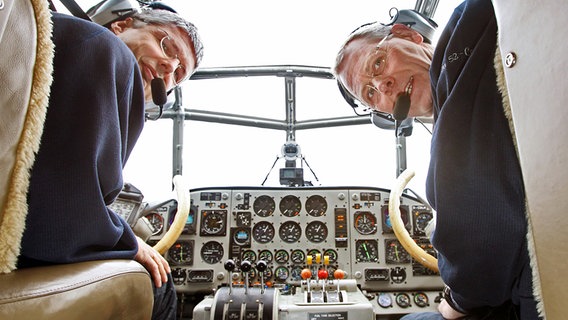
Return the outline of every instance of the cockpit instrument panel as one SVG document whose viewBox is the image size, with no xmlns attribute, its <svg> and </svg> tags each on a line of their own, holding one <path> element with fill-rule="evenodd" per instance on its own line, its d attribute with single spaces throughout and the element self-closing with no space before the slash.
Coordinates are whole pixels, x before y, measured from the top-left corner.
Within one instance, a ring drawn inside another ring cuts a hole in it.
<svg viewBox="0 0 568 320">
<path fill-rule="evenodd" d="M 416 289 L 438 289 L 444 286 L 438 276 L 418 263 L 405 251 L 393 232 L 388 209 L 389 190 L 366 187 L 230 187 L 226 188 L 201 188 L 190 191 L 191 209 L 188 227 L 168 252 L 166 257 L 172 266 L 177 291 L 186 293 L 207 292 L 227 284 L 230 278 L 233 283 L 257 284 L 261 281 L 270 286 L 299 284 L 304 270 L 326 270 L 322 274 L 332 279 L 339 271 L 344 278 L 353 279 L 361 289 L 370 292 L 403 292 Z M 436 255 L 426 234 L 426 227 L 433 216 L 431 209 L 417 198 L 404 194 L 401 198 L 401 214 L 405 226 L 415 241 L 429 253 Z M 154 210 L 151 217 L 159 230 L 160 221 L 172 221 L 175 210 Z M 256 273 L 254 268 L 245 273 L 238 269 L 242 261 L 249 261 L 253 266 L 260 261 L 266 262 L 266 269 Z M 237 266 L 235 271 L 229 275 L 223 264 L 229 259 L 234 260 Z M 150 240 L 159 240 L 165 232 L 162 227 Z"/>
</svg>

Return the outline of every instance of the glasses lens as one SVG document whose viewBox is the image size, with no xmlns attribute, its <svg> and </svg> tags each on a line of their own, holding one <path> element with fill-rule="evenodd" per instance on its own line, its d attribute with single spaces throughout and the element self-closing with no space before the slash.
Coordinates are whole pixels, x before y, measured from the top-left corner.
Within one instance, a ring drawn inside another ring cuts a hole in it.
<svg viewBox="0 0 568 320">
<path fill-rule="evenodd" d="M 162 50 L 165 56 L 172 59 L 176 59 L 177 58 L 177 54 L 175 52 L 175 47 L 173 41 L 169 36 L 166 36 L 162 38 L 160 43 L 161 47 Z"/>
<path fill-rule="evenodd" d="M 166 35 L 161 39 L 160 44 L 162 50 L 165 56 L 170 59 L 179 59 L 174 42 L 170 36 Z M 176 86 L 186 78 L 186 71 L 183 65 L 179 64 L 176 68 L 173 73 L 173 80 Z"/>
<path fill-rule="evenodd" d="M 173 74 L 174 76 L 174 81 L 176 85 L 177 85 L 186 79 L 186 72 L 183 66 L 180 63 L 176 69 Z"/>
</svg>

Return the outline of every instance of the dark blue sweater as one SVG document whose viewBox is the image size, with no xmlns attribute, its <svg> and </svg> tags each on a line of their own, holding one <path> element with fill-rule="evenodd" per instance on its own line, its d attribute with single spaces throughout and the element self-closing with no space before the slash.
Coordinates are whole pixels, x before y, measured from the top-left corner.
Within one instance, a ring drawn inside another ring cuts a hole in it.
<svg viewBox="0 0 568 320">
<path fill-rule="evenodd" d="M 439 253 L 439 265 L 442 278 L 452 289 L 454 298 L 461 308 L 469 310 L 484 306 L 497 306 L 509 300 L 517 304 L 528 304 L 531 311 L 523 314 L 523 319 L 536 319 L 535 307 L 531 289 L 531 275 L 526 243 L 527 225 L 524 206 L 525 196 L 522 175 L 509 127 L 503 109 L 501 95 L 498 91 L 493 61 L 497 42 L 497 27 L 491 0 L 468 0 L 458 7 L 449 21 L 437 44 L 431 68 L 435 123 L 431 148 L 431 160 L 427 182 L 427 198 L 437 212 L 437 226 L 432 241 Z"/>
<path fill-rule="evenodd" d="M 132 231 L 125 221 L 107 208 L 123 188 L 122 169 L 144 125 L 144 99 L 143 84 L 135 57 L 127 46 L 108 30 L 95 24 L 71 16 L 53 13 L 54 28 L 53 39 L 55 44 L 54 77 L 42 140 L 31 175 L 28 198 L 29 208 L 18 267 L 92 260 L 123 258 L 132 259 L 137 251 L 137 243 Z"/>
</svg>

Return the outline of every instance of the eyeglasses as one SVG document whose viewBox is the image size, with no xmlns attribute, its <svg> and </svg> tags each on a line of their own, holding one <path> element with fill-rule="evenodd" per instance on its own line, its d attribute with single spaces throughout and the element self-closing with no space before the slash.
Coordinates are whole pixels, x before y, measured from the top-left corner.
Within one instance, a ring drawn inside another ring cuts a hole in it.
<svg viewBox="0 0 568 320">
<path fill-rule="evenodd" d="M 161 49 L 163 53 L 166 57 L 170 59 L 174 59 L 180 61 L 178 53 L 179 51 L 174 41 L 164 29 L 158 29 L 166 35 L 159 41 Z M 173 81 L 176 86 L 187 78 L 187 72 L 185 67 L 181 63 L 177 65 L 177 66 L 173 72 Z"/>
<path fill-rule="evenodd" d="M 386 60 L 387 56 L 385 50 L 380 50 L 385 41 L 392 38 L 392 33 L 390 33 L 385 37 L 375 46 L 374 51 L 375 51 L 370 60 L 372 62 L 367 62 L 370 66 L 371 73 L 369 77 L 374 78 L 382 75 L 386 67 Z M 370 106 L 371 108 L 374 97 L 380 93 L 377 87 L 373 84 L 365 84 L 365 92 L 363 92 L 363 96 L 367 104 L 371 104 Z"/>
</svg>

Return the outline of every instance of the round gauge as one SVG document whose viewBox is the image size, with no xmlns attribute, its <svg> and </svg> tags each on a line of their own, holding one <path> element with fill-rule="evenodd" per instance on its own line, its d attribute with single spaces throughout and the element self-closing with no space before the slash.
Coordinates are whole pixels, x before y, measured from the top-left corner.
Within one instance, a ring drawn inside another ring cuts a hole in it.
<svg viewBox="0 0 568 320">
<path fill-rule="evenodd" d="M 307 211 L 309 215 L 316 217 L 324 215 L 327 209 L 327 202 L 324 197 L 323 197 L 319 195 L 311 195 L 306 201 L 306 211 Z"/>
<path fill-rule="evenodd" d="M 389 213 L 388 206 L 384 206 L 382 210 L 382 212 L 383 232 L 389 233 L 393 233 L 392 224 Z M 407 230 L 410 230 L 409 217 L 408 212 L 403 205 L 400 208 L 400 214 L 404 225 Z"/>
<path fill-rule="evenodd" d="M 262 195 L 255 199 L 255 200 L 253 204 L 253 209 L 256 214 L 261 217 L 266 217 L 270 216 L 274 213 L 275 207 L 275 202 L 273 198 L 267 195 Z"/>
<path fill-rule="evenodd" d="M 378 262 L 378 246 L 376 240 L 357 240 L 355 245 L 356 249 L 356 262 Z"/>
<path fill-rule="evenodd" d="M 296 249 L 292 251 L 290 258 L 292 262 L 296 264 L 300 264 L 305 263 L 306 256 L 304 252 L 303 251 L 299 249 Z"/>
<path fill-rule="evenodd" d="M 269 222 L 265 221 L 260 221 L 254 225 L 252 232 L 253 232 L 253 238 L 256 242 L 263 243 L 267 243 L 273 240 L 275 234 L 275 230 L 273 224 Z"/>
<path fill-rule="evenodd" d="M 289 217 L 293 217 L 299 215 L 302 205 L 300 200 L 297 196 L 291 195 L 287 195 L 280 201 L 279 206 L 280 211 L 284 216 Z"/>
<path fill-rule="evenodd" d="M 300 226 L 297 222 L 291 221 L 286 221 L 280 226 L 279 231 L 279 235 L 282 241 L 286 242 L 287 243 L 293 243 L 299 241 L 300 238 L 302 234 L 302 230 Z"/>
<path fill-rule="evenodd" d="M 321 261 L 321 253 L 318 249 L 310 249 L 309 251 L 308 249 L 307 256 L 312 256 L 312 263 L 318 263 L 316 260 L 318 255 L 319 255 Z M 320 263 L 324 261 L 322 261 L 318 262 Z"/>
<path fill-rule="evenodd" d="M 415 233 L 424 234 L 426 234 L 426 228 L 428 224 L 432 219 L 433 217 L 432 213 L 428 212 L 416 212 L 415 215 Z"/>
<path fill-rule="evenodd" d="M 274 258 L 277 263 L 282 264 L 287 263 L 287 262 L 289 258 L 289 254 L 286 250 L 280 249 L 278 250 L 277 250 L 275 254 L 275 258 Z"/>
<path fill-rule="evenodd" d="M 192 264 L 193 258 L 193 244 L 190 242 L 177 242 L 172 245 L 168 251 L 169 260 L 173 263 L 178 265 L 183 264 Z"/>
<path fill-rule="evenodd" d="M 293 266 L 290 271 L 290 277 L 292 281 L 298 281 L 302 280 L 301 273 L 303 269 L 303 266 L 295 265 L 297 266 Z"/>
<path fill-rule="evenodd" d="M 329 263 L 333 263 L 337 262 L 338 255 L 336 251 L 333 249 L 326 249 L 324 252 L 324 257 L 327 256 L 329 257 Z"/>
<path fill-rule="evenodd" d="M 202 214 L 202 233 L 210 235 L 219 235 L 224 233 L 225 227 L 225 217 L 224 211 L 217 211 L 213 210 L 211 211 L 204 211 Z"/>
<path fill-rule="evenodd" d="M 376 219 L 375 215 L 373 213 L 366 211 L 360 212 L 355 213 L 354 218 L 354 225 L 356 230 L 361 234 L 367 235 L 376 233 L 377 230 Z"/>
<path fill-rule="evenodd" d="M 407 274 L 406 276 L 406 271 L 404 268 L 398 267 L 396 267 L 392 269 L 391 268 L 390 277 L 393 283 L 402 283 L 406 280 Z"/>
<path fill-rule="evenodd" d="M 233 236 L 233 240 L 235 244 L 240 245 L 250 245 L 250 229 L 248 228 L 239 228 L 234 231 Z"/>
<path fill-rule="evenodd" d="M 245 250 L 242 254 L 242 260 L 246 260 L 252 263 L 256 261 L 256 253 L 252 250 Z"/>
<path fill-rule="evenodd" d="M 319 243 L 325 241 L 327 237 L 328 233 L 328 231 L 327 227 L 324 222 L 318 221 L 312 221 L 307 225 L 305 230 L 306 236 L 308 240 L 315 243 Z"/>
<path fill-rule="evenodd" d="M 187 273 L 185 269 L 181 268 L 176 268 L 171 270 L 171 273 L 174 284 L 179 285 L 183 285 L 187 277 Z"/>
<path fill-rule="evenodd" d="M 271 268 L 270 267 L 268 268 L 262 272 L 263 278 L 264 276 L 264 281 L 267 281 L 271 279 L 273 275 L 273 272 Z"/>
<path fill-rule="evenodd" d="M 387 293 L 379 293 L 377 299 L 377 303 L 383 308 L 388 308 L 392 307 L 392 300 L 391 296 Z"/>
<path fill-rule="evenodd" d="M 385 239 L 385 263 L 410 263 L 410 256 L 408 252 L 404 248 L 397 239 Z"/>
<path fill-rule="evenodd" d="M 224 254 L 224 250 L 222 244 L 218 242 L 214 241 L 209 241 L 204 244 L 201 249 L 201 257 L 203 261 L 209 264 L 214 264 L 220 262 Z"/>
<path fill-rule="evenodd" d="M 429 305 L 429 301 L 428 297 L 425 293 L 421 292 L 419 292 L 414 295 L 413 300 L 416 305 L 422 308 L 426 307 Z"/>
<path fill-rule="evenodd" d="M 159 233 L 163 230 L 164 223 L 164 219 L 163 218 L 160 214 L 156 213 L 151 213 L 145 216 L 148 220 L 151 226 L 152 230 L 152 235 L 155 235 Z"/>
<path fill-rule="evenodd" d="M 400 293 L 396 295 L 395 300 L 398 306 L 399 306 L 402 308 L 406 308 L 410 306 L 410 297 L 405 293 Z"/>
<path fill-rule="evenodd" d="M 283 281 L 287 280 L 289 276 L 289 269 L 283 266 L 278 266 L 274 271 L 275 280 L 279 281 Z"/>
<path fill-rule="evenodd" d="M 263 250 L 259 252 L 258 259 L 266 262 L 267 264 L 272 262 L 273 258 L 273 255 L 271 251 L 269 250 Z"/>
</svg>

